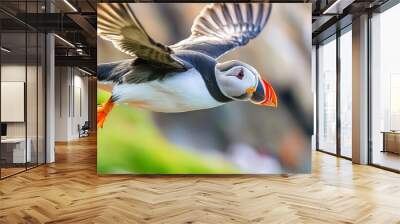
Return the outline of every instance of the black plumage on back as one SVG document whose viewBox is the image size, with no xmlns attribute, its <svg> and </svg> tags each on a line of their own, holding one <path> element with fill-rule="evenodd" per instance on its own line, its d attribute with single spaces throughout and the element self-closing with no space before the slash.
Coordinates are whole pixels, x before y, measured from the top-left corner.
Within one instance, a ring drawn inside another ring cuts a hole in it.
<svg viewBox="0 0 400 224">
<path fill-rule="evenodd" d="M 172 68 L 161 63 L 150 62 L 137 57 L 136 59 L 131 59 L 115 62 L 110 63 L 106 63 L 98 65 L 98 80 L 101 82 L 112 82 L 116 84 L 120 84 L 124 83 L 135 84 L 148 82 L 153 81 L 159 79 L 163 79 L 168 73 L 175 72 L 181 72 L 186 71 L 186 68 L 178 70 L 176 68 Z"/>
<path fill-rule="evenodd" d="M 133 64 L 134 59 L 130 59 L 126 60 L 120 61 L 115 62 L 99 64 L 97 67 L 97 77 L 98 81 L 103 82 L 112 82 L 118 84 L 122 83 L 122 78 L 125 74 L 129 73 L 132 67 L 132 62 Z"/>
<path fill-rule="evenodd" d="M 168 73 L 175 72 L 182 72 L 186 71 L 186 68 L 179 69 L 170 67 L 171 66 L 166 66 L 162 63 L 152 62 L 138 58 L 133 62 L 131 71 L 128 73 L 123 77 L 123 82 L 131 84 L 138 83 L 148 82 L 153 81 L 159 79 L 163 79 Z"/>
</svg>

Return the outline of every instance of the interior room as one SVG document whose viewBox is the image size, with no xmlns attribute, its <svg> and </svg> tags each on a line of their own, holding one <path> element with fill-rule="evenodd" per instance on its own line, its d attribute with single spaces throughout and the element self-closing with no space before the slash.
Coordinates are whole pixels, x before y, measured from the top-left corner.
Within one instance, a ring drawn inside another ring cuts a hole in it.
<svg viewBox="0 0 400 224">
<path fill-rule="evenodd" d="M 398 54 L 400 50 L 400 2 L 396 0 L 293 0 L 285 3 L 307 4 L 311 12 L 311 32 L 300 38 L 287 28 L 300 24 L 299 17 L 291 15 L 288 23 L 276 20 L 277 27 L 266 27 L 273 37 L 267 35 L 265 51 L 278 51 L 276 42 L 310 38 L 309 48 L 298 51 L 310 53 L 310 92 L 312 96 L 313 124 L 310 128 L 310 166 L 310 173 L 295 174 L 287 170 L 274 175 L 258 174 L 188 175 L 102 174 L 97 171 L 104 169 L 99 160 L 113 164 L 116 152 L 123 146 L 132 146 L 129 136 L 136 140 L 134 130 L 145 130 L 142 122 L 122 130 L 128 139 L 117 146 L 104 144 L 105 139 L 98 139 L 98 110 L 107 103 L 100 103 L 101 94 L 98 85 L 98 63 L 111 56 L 120 59 L 132 59 L 132 56 L 120 51 L 98 33 L 98 3 L 121 2 L 102 0 L 1 0 L 0 5 L 0 113 L 1 134 L 0 155 L 0 223 L 269 223 L 400 223 L 400 100 L 400 66 Z M 143 18 L 158 17 L 140 24 L 151 33 L 172 33 L 182 29 L 163 27 L 159 30 L 149 24 L 164 17 L 177 18 L 193 16 L 199 7 L 195 6 L 178 15 L 171 15 L 171 11 L 159 13 L 163 7 L 155 6 L 150 13 L 143 11 L 136 13 Z M 262 157 L 274 158 L 263 163 L 253 154 L 247 154 L 251 167 L 283 167 L 275 156 L 260 153 Z M 278 98 L 288 97 L 281 90 L 288 86 L 281 76 L 275 76 L 273 82 L 280 83 L 275 90 Z M 154 152 L 139 166 L 151 169 L 155 166 Z M 301 156 L 290 150 L 282 154 L 288 163 Z M 296 115 L 298 124 L 305 119 L 301 113 L 286 108 L 282 109 Z M 140 113 L 134 115 L 125 113 L 132 120 L 151 117 Z M 288 135 L 287 145 L 297 145 L 296 136 Z M 184 135 L 177 124 L 171 121 L 168 125 Z M 296 48 L 297 41 L 293 41 L 282 52 Z M 155 139 L 138 139 L 154 147 Z M 171 155 L 162 154 L 158 159 L 165 163 Z M 269 71 L 287 72 L 288 68 L 275 68 Z M 152 130 L 163 141 L 169 137 Z M 101 159 L 98 154 L 98 143 L 103 145 Z M 278 59 L 266 58 L 271 64 L 276 66 Z M 198 141 L 198 145 L 210 145 L 214 142 Z M 127 170 L 107 168 L 117 174 Z M 135 151 L 146 153 L 139 143 Z M 290 68 L 303 65 L 293 63 L 287 62 Z M 280 61 L 286 59 L 284 54 L 277 54 Z M 134 162 L 145 154 L 135 154 Z M 118 133 L 111 132 L 109 136 L 120 137 Z M 299 85 L 303 81 L 292 77 Z M 275 5 L 279 1 L 268 1 Z M 286 117 L 283 112 L 277 116 Z M 119 123 L 125 122 L 114 117 Z M 296 77 L 292 73 L 285 76 Z"/>
<path fill-rule="evenodd" d="M 82 16 L 73 14 L 72 18 L 66 16 L 69 27 L 62 24 L 63 18 L 55 19 L 53 24 L 45 23 L 46 18 L 41 17 L 50 12 L 54 15 L 61 11 L 75 13 L 76 9 L 72 8 L 67 4 L 56 1 L 2 1 L 0 14 L 1 22 L 1 55 L 0 59 L 1 63 L 1 146 L 0 175 L 1 179 L 8 177 L 55 160 L 54 149 L 54 144 L 64 145 L 71 141 L 86 137 L 96 132 L 95 120 L 96 90 L 95 66 L 92 62 L 95 54 L 95 42 L 84 36 L 85 30 L 78 24 L 74 23 L 73 19 L 82 20 Z M 95 5 L 86 2 L 79 5 L 80 9 L 88 13 L 93 12 Z M 51 37 L 46 33 L 55 32 Z M 49 126 L 54 126 L 50 131 Z M 88 26 L 88 21 L 84 20 Z"/>
<path fill-rule="evenodd" d="M 78 67 L 72 67 L 58 66 L 54 69 L 57 75 L 55 78 L 56 87 L 55 96 L 55 131 L 55 141 L 61 144 L 64 142 L 73 141 L 83 137 L 87 137 L 91 134 L 95 133 L 95 126 L 89 122 L 89 103 L 95 102 L 94 94 L 90 94 L 89 91 L 93 91 L 93 89 L 89 89 L 96 80 L 92 76 L 90 72 L 88 75 L 88 72 Z M 82 130 L 82 127 L 89 128 L 86 130 Z M 91 120 L 92 123 L 95 120 Z"/>
</svg>

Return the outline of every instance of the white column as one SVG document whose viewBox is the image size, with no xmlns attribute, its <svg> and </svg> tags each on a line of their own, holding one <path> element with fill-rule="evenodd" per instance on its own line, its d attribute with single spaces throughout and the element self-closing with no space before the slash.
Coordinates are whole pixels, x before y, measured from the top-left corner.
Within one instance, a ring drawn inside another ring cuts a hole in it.
<svg viewBox="0 0 400 224">
<path fill-rule="evenodd" d="M 46 50 L 47 48 L 46 57 L 46 61 L 47 65 L 46 70 L 46 113 L 47 117 L 46 118 L 46 141 L 47 145 L 46 152 L 46 163 L 51 163 L 55 161 L 55 147 L 54 143 L 55 129 L 55 49 L 54 34 L 47 34 L 46 39 Z"/>
<path fill-rule="evenodd" d="M 354 163 L 363 164 L 368 164 L 368 38 L 368 15 L 361 15 L 361 16 L 353 20 L 352 29 L 352 65 L 353 63 L 352 70 L 353 75 L 352 84 L 352 93 L 353 97 L 352 102 L 352 159 Z"/>
</svg>

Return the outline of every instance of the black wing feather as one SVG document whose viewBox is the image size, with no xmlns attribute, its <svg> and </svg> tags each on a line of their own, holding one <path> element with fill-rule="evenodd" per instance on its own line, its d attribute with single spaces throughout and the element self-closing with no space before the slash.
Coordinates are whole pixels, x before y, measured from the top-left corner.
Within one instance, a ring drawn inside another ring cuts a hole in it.
<svg viewBox="0 0 400 224">
<path fill-rule="evenodd" d="M 246 45 L 249 41 L 257 36 L 265 26 L 271 13 L 271 4 L 265 3 L 214 3 L 205 7 L 197 18 L 196 18 L 192 27 L 192 32 L 190 37 L 170 47 L 176 50 L 193 50 L 207 55 L 216 59 L 228 52 L 238 47 Z"/>
<path fill-rule="evenodd" d="M 154 41 L 147 33 L 135 15 L 130 5 L 126 3 L 98 3 L 98 35 L 105 39 L 113 42 L 114 46 L 123 52 L 133 56 L 135 59 L 128 62 L 121 62 L 99 65 L 98 68 L 101 79 L 98 81 L 111 81 L 115 82 L 128 81 L 133 83 L 137 83 L 151 81 L 158 78 L 162 78 L 165 74 L 172 71 L 179 72 L 187 70 L 183 64 L 172 56 L 173 50 L 169 47 Z"/>
</svg>

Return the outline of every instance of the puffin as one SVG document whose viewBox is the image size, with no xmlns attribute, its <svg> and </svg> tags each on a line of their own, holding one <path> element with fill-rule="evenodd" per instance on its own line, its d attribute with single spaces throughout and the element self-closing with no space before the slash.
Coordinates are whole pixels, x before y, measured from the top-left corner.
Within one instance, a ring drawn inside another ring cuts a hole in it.
<svg viewBox="0 0 400 224">
<path fill-rule="evenodd" d="M 97 64 L 97 76 L 100 88 L 106 89 L 111 92 L 111 96 L 106 103 L 98 106 L 97 113 L 97 127 L 102 128 L 109 113 L 116 105 L 124 103 L 156 112 L 175 113 L 206 109 L 217 107 L 233 101 L 248 101 L 256 105 L 262 106 L 277 107 L 278 103 L 278 98 L 271 84 L 265 80 L 255 68 L 248 64 L 238 60 L 218 61 L 222 56 L 231 51 L 245 45 L 251 40 L 258 36 L 266 25 L 271 13 L 272 5 L 267 3 L 214 3 L 206 5 L 195 19 L 191 28 L 191 33 L 189 37 L 175 44 L 168 46 L 155 41 L 146 31 L 134 13 L 134 4 L 124 3 L 98 3 L 97 32 L 98 36 L 113 43 L 116 48 L 132 57 L 126 60 Z"/>
</svg>

